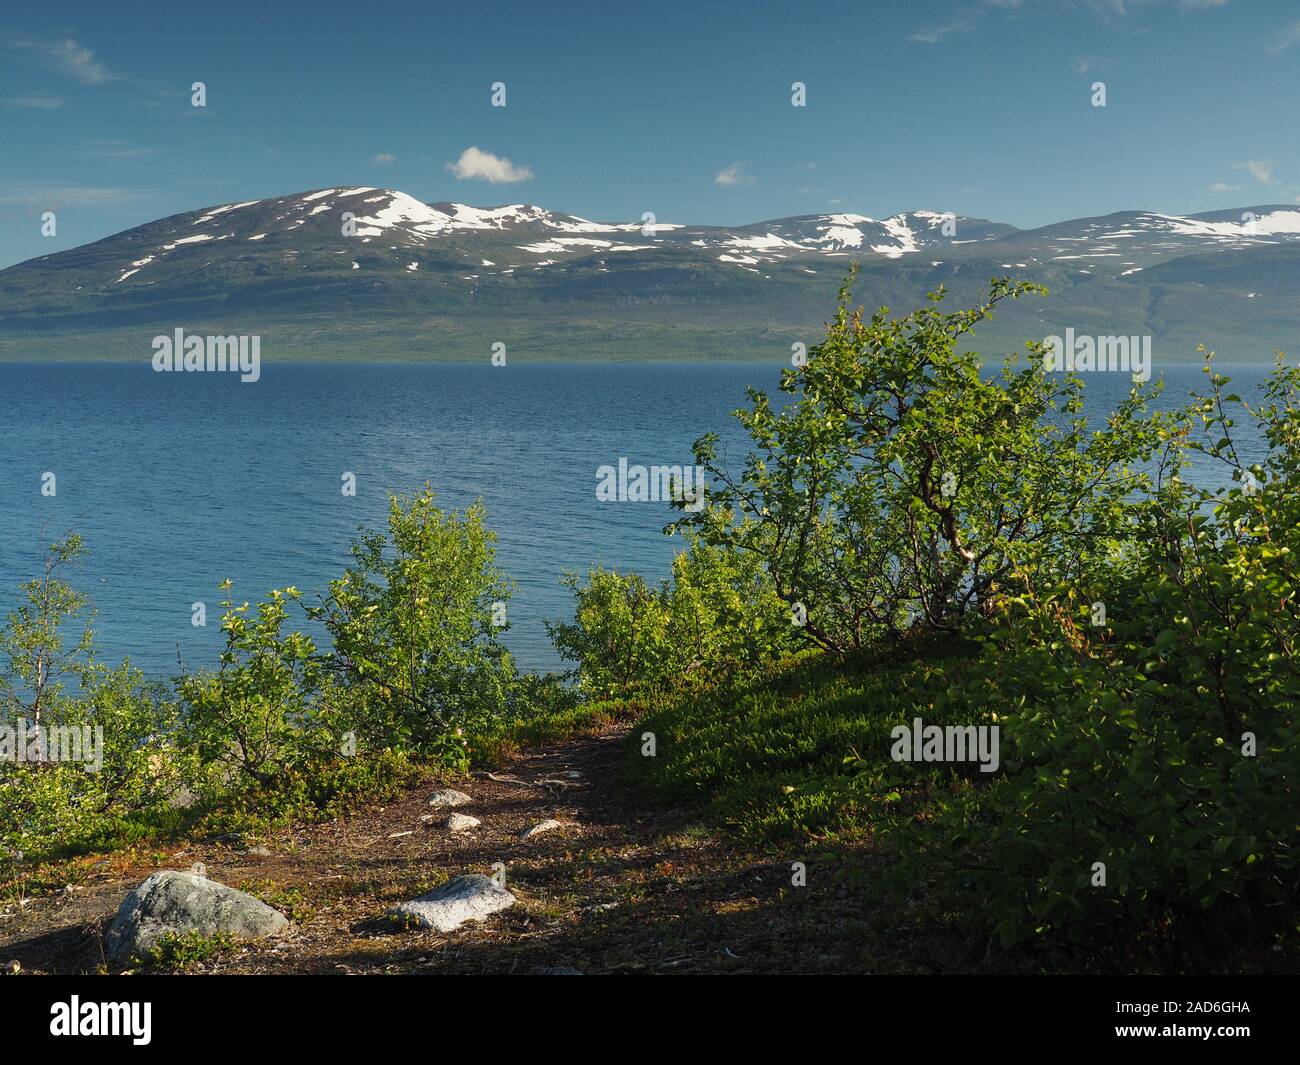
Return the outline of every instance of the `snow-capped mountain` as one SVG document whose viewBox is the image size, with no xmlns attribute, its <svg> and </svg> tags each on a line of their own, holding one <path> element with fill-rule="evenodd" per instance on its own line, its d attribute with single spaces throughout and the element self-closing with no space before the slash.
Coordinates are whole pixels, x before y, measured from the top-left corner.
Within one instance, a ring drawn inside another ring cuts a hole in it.
<svg viewBox="0 0 1300 1065">
<path fill-rule="evenodd" d="M 1300 207 L 1273 205 L 1186 216 L 1176 216 L 1144 211 L 1128 211 L 1097 217 L 1073 220 L 1008 235 L 1005 242 L 1012 247 L 1032 247 L 1035 255 L 1054 262 L 1074 262 L 1091 267 L 1114 266 L 1121 275 L 1177 256 L 1210 249 L 1239 249 L 1300 239 Z"/>
<path fill-rule="evenodd" d="M 630 321 L 648 315 L 677 327 L 705 320 L 722 335 L 731 321 L 764 321 L 763 330 L 823 320 L 851 261 L 863 265 L 856 295 L 868 305 L 913 306 L 941 284 L 960 299 L 972 298 L 991 276 L 1009 274 L 1041 281 L 1081 313 L 1121 316 L 1128 334 L 1147 327 L 1156 332 L 1213 312 L 1221 325 L 1248 314 L 1248 325 L 1294 323 L 1300 302 L 1300 207 L 1274 204 L 1184 217 L 1139 210 L 1066 221 L 1034 229 L 932 210 L 909 211 L 878 219 L 856 213 L 809 214 L 726 228 L 660 220 L 596 221 L 527 204 L 484 207 L 449 202 L 427 203 L 394 189 L 343 186 L 205 208 L 160 219 L 81 247 L 40 257 L 0 271 L 0 353 L 22 349 L 3 337 L 186 319 L 268 318 L 278 325 L 308 317 L 330 336 L 388 321 L 403 336 L 402 321 L 416 315 L 452 333 L 473 320 L 547 317 L 569 331 L 590 320 Z"/>
<path fill-rule="evenodd" d="M 466 260 L 465 265 L 494 273 L 548 266 L 586 256 L 681 246 L 706 254 L 716 261 L 744 269 L 809 255 L 896 258 L 938 245 L 952 246 L 989 240 L 1015 232 L 1014 227 L 930 211 L 909 212 L 878 221 L 859 214 L 806 215 L 734 228 L 695 226 L 656 221 L 603 223 L 526 204 L 484 208 L 449 202 L 427 204 L 399 191 L 367 187 L 342 187 L 262 200 L 239 202 L 163 219 L 111 238 L 103 250 L 117 255 L 114 283 L 150 284 L 164 262 L 193 261 L 197 256 L 254 253 L 287 259 L 309 246 L 332 245 L 335 255 L 351 255 L 359 270 L 378 256 L 478 245 L 491 248 L 497 258 Z"/>
</svg>

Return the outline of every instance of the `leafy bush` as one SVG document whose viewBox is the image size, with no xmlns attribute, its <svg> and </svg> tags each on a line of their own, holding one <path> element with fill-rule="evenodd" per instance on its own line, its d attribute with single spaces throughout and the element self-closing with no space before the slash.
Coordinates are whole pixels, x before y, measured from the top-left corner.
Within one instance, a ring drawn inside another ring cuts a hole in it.
<svg viewBox="0 0 1300 1065">
<path fill-rule="evenodd" d="M 0 627 L 0 724 L 5 730 L 0 757 L 0 846 L 35 860 L 61 850 L 74 850 L 120 830 L 132 818 L 161 810 L 180 784 L 173 746 L 177 707 L 160 685 L 149 685 L 126 661 L 112 670 L 96 660 L 87 599 L 62 576 L 85 553 L 81 539 L 73 535 L 48 547 L 41 577 L 22 586 L 22 598 Z M 67 634 L 83 624 L 74 640 Z M 56 738 L 63 750 L 53 750 Z"/>
<path fill-rule="evenodd" d="M 484 507 L 478 502 L 461 514 L 438 509 L 428 485 L 421 494 L 391 497 L 386 531 L 366 531 L 352 547 L 354 565 L 330 585 L 328 596 L 310 614 L 326 626 L 334 646 L 322 664 L 336 686 L 331 700 L 355 730 L 358 743 L 380 751 L 387 748 L 413 750 L 460 768 L 469 764 L 469 733 L 483 730 L 520 709 L 517 671 L 499 638 L 511 587 L 495 565 L 495 534 L 486 528 Z"/>
<path fill-rule="evenodd" d="M 289 772 L 337 747 L 329 733 L 321 726 L 314 697 L 319 689 L 319 664 L 312 639 L 299 632 L 284 633 L 289 605 L 301 599 L 297 589 L 271 590 L 269 599 L 253 610 L 250 604 L 226 599 L 220 626 L 227 640 L 216 672 L 185 675 L 179 680 L 186 744 L 194 750 L 200 767 L 199 788 L 215 793 L 249 786 L 272 787 Z M 229 591 L 229 580 L 221 585 Z"/>
<path fill-rule="evenodd" d="M 573 624 L 548 622 L 546 629 L 561 656 L 576 662 L 583 693 L 604 698 L 639 690 L 659 690 L 677 685 L 694 672 L 706 677 L 716 668 L 732 664 L 751 664 L 775 657 L 792 645 L 790 615 L 767 578 L 760 560 L 694 540 L 674 558 L 671 579 L 652 589 L 641 576 L 602 569 L 591 569 L 584 585 L 576 575 L 566 575 L 564 583 L 573 593 L 576 605 Z"/>
<path fill-rule="evenodd" d="M 751 408 L 735 413 L 756 447 L 739 476 L 719 461 L 715 434 L 696 441 L 696 461 L 708 470 L 708 506 L 679 520 L 714 545 L 761 560 L 778 595 L 807 616 L 802 630 L 815 644 L 836 652 L 860 648 L 913 627 L 956 633 L 973 608 L 989 615 L 1013 588 L 1078 572 L 1116 541 L 1132 535 L 1122 501 L 1145 482 L 1135 466 L 1148 458 L 1160 439 L 1160 418 L 1145 416 L 1146 395 L 1135 390 L 1098 430 L 1090 430 L 1082 411 L 1082 381 L 1076 376 L 1057 378 L 1044 369 L 1042 344 L 1031 344 L 1027 361 L 1009 357 L 996 378 L 981 374 L 979 355 L 957 346 L 1003 300 L 1045 290 L 1035 285 L 995 279 L 984 302 L 974 309 L 941 314 L 942 289 L 931 297 L 932 305 L 893 320 L 884 308 L 867 320 L 851 306 L 849 278 L 824 341 L 812 349 L 805 367 L 783 372 L 780 390 L 793 398 L 782 406 L 751 388 Z"/>
<path fill-rule="evenodd" d="M 172 932 L 164 933 L 144 955 L 132 957 L 133 969 L 149 973 L 186 973 L 231 951 L 236 945 L 235 937 L 227 933 L 205 934 L 195 929 L 184 933 Z"/>
<path fill-rule="evenodd" d="M 1237 456 L 1231 429 L 1237 397 L 1224 394 L 1229 379 L 1214 375 L 1211 393 L 1186 414 L 1185 433 L 1171 439 L 1164 486 L 1140 507 L 1144 524 L 1141 552 L 1106 584 L 1100 574 L 1088 589 L 1062 585 L 1053 592 L 1017 597 L 990 632 L 973 681 L 948 692 L 975 719 L 998 722 L 1005 740 L 1002 775 L 992 785 L 960 793 L 932 824 L 910 826 L 898 843 L 905 875 L 938 866 L 952 888 L 980 891 L 1005 943 L 1035 940 L 1080 951 L 1108 950 L 1115 965 L 1136 957 L 1171 967 L 1213 968 L 1244 946 L 1296 941 L 1295 900 L 1300 892 L 1300 861 L 1295 814 L 1300 778 L 1300 667 L 1294 642 L 1300 629 L 1296 561 L 1300 547 L 1300 370 L 1275 372 L 1267 387 L 1268 404 L 1253 409 L 1272 447 L 1265 462 L 1247 469 Z M 1179 476 L 1187 446 L 1228 463 L 1236 487 L 1193 490 Z M 1191 418 L 1201 419 L 1212 443 L 1191 443 Z M 1102 626 L 1094 603 L 1108 607 Z"/>
</svg>

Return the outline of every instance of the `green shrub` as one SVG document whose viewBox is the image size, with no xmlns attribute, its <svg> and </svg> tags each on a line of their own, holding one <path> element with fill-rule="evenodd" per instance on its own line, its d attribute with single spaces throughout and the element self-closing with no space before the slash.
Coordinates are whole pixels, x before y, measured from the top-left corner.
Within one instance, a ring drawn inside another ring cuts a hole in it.
<svg viewBox="0 0 1300 1065">
<path fill-rule="evenodd" d="M 277 788 L 285 776 L 336 749 L 336 740 L 321 722 L 316 699 L 320 686 L 320 667 L 312 639 L 299 632 L 284 633 L 289 605 L 301 599 L 297 589 L 271 590 L 268 600 L 253 609 L 248 602 L 237 605 L 227 598 L 220 625 L 227 641 L 217 671 L 186 675 L 177 682 L 183 708 L 184 742 L 195 753 L 198 769 L 196 788 L 208 797 L 248 787 Z"/>
<path fill-rule="evenodd" d="M 184 973 L 233 949 L 236 944 L 234 937 L 225 933 L 206 935 L 196 930 L 184 933 L 170 932 L 164 934 L 146 954 L 132 958 L 134 968 L 149 973 Z"/>
<path fill-rule="evenodd" d="M 0 846 L 34 861 L 57 853 L 75 851 L 97 840 L 132 833 L 133 825 L 160 814 L 181 783 L 173 753 L 177 707 L 161 685 L 151 685 L 127 662 L 111 669 L 96 661 L 88 600 L 62 576 L 85 552 L 80 538 L 73 535 L 48 547 L 41 577 L 22 586 L 19 603 L 0 625 L 0 726 L 5 730 L 0 752 Z M 74 741 L 57 759 L 52 747 L 23 743 L 24 736 L 41 735 L 43 744 Z M 22 742 L 25 749 L 21 759 L 16 748 Z M 81 626 L 74 640 L 68 634 Z"/>
<path fill-rule="evenodd" d="M 652 589 L 641 576 L 602 569 L 591 569 L 584 585 L 575 574 L 566 575 L 563 582 L 575 596 L 575 611 L 573 623 L 547 623 L 548 633 L 561 656 L 577 663 L 581 690 L 592 697 L 607 698 L 639 690 L 652 691 L 670 689 L 693 677 L 707 679 L 719 668 L 734 665 L 750 665 L 777 657 L 794 645 L 790 614 L 768 580 L 758 558 L 733 552 L 694 539 L 674 558 L 671 579 Z"/>
<path fill-rule="evenodd" d="M 487 730 L 519 709 L 518 673 L 500 640 L 511 586 L 495 565 L 495 535 L 486 527 L 484 507 L 476 502 L 463 514 L 438 510 L 428 486 L 419 494 L 391 497 L 386 531 L 365 532 L 352 547 L 353 564 L 310 615 L 324 623 L 333 641 L 323 666 L 335 684 L 331 698 L 339 719 L 348 722 L 362 748 L 416 750 L 456 768 L 469 764 L 469 734 Z"/>
<path fill-rule="evenodd" d="M 1171 440 L 1165 486 L 1150 499 L 1133 502 L 1143 524 L 1140 550 L 1108 573 L 1093 573 L 1088 584 L 1017 598 L 988 634 L 971 683 L 951 686 L 946 701 L 963 706 L 969 720 L 999 723 L 1003 733 L 1002 771 L 992 783 L 954 794 L 952 802 L 927 824 L 910 824 L 897 838 L 903 878 L 939 870 L 948 889 L 978 892 L 1004 943 L 1037 942 L 1076 954 L 1102 954 L 1115 966 L 1137 963 L 1202 971 L 1224 966 L 1247 948 L 1296 947 L 1296 899 L 1300 892 L 1300 854 L 1295 813 L 1300 796 L 1300 670 L 1295 641 L 1300 628 L 1296 562 L 1300 548 L 1300 372 L 1290 368 L 1273 375 L 1267 406 L 1255 409 L 1272 447 L 1264 462 L 1248 469 L 1237 457 L 1231 430 L 1236 399 L 1225 394 L 1227 379 L 1215 376 L 1211 392 L 1187 416 L 1202 420 L 1212 442 L 1194 447 L 1229 464 L 1235 488 L 1193 491 L 1180 478 L 1185 435 Z"/>
<path fill-rule="evenodd" d="M 780 388 L 791 400 L 776 405 L 766 393 L 750 389 L 751 408 L 735 412 L 756 447 L 739 473 L 720 460 L 714 433 L 696 441 L 695 461 L 707 470 L 707 505 L 677 522 L 715 545 L 761 561 L 777 594 L 803 616 L 800 632 L 820 647 L 840 652 L 873 645 L 883 637 L 897 638 L 914 626 L 957 633 L 971 611 L 995 612 L 1001 597 L 1030 581 L 1050 584 L 1065 574 L 1076 574 L 1115 540 L 1131 536 L 1122 502 L 1145 482 L 1139 469 L 1160 440 L 1162 419 L 1146 413 L 1146 394 L 1135 390 L 1099 428 L 1090 428 L 1082 411 L 1082 379 L 1047 373 L 1041 344 L 1030 344 L 1028 359 L 1008 357 L 999 376 L 983 375 L 978 353 L 959 350 L 959 343 L 1004 300 L 1045 290 L 1006 278 L 992 280 L 986 300 L 974 309 L 941 314 L 942 289 L 931 297 L 932 305 L 895 319 L 883 308 L 868 320 L 850 305 L 849 281 L 843 286 L 836 315 L 803 367 L 783 372 Z"/>
</svg>

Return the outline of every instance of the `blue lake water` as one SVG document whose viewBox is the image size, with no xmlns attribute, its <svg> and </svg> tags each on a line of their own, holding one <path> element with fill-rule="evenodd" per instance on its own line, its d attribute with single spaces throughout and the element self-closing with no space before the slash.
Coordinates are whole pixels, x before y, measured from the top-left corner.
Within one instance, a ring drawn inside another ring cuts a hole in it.
<svg viewBox="0 0 1300 1065">
<path fill-rule="evenodd" d="M 152 676 L 172 676 L 180 656 L 191 668 L 214 666 L 220 645 L 217 583 L 229 577 L 237 599 L 257 600 L 269 589 L 292 584 L 311 594 L 343 571 L 356 527 L 383 522 L 388 491 L 410 492 L 430 481 L 444 507 L 460 509 L 481 496 L 498 537 L 498 563 L 517 583 L 506 640 L 524 669 L 560 668 L 543 630 L 543 619 L 569 617 L 572 602 L 557 580 L 563 572 L 602 564 L 662 578 L 680 541 L 660 532 L 672 513 L 661 503 L 600 503 L 595 496 L 596 468 L 606 463 L 688 464 L 694 439 L 714 430 L 737 465 L 746 453 L 746 440 L 729 414 L 744 403 L 747 384 L 775 391 L 780 365 L 675 363 L 466 365 L 462 364 L 264 364 L 260 382 L 243 385 L 234 374 L 156 374 L 146 363 L 0 363 L 0 610 L 12 609 L 18 584 L 37 575 L 44 542 L 75 527 L 90 551 L 75 581 L 94 598 L 100 656 L 112 662 L 126 656 Z M 1104 411 L 1128 390 L 1125 375 L 1096 373 L 1089 380 L 1089 408 Z M 1172 406 L 1205 381 L 1197 365 L 1167 369 L 1164 403 Z M 1268 366 L 1231 366 L 1238 392 L 1252 392 Z M 208 627 L 191 626 L 191 603 L 208 605 Z M 41 496 L 41 478 L 48 470 L 57 476 L 57 496 Z M 345 471 L 356 474 L 356 497 L 340 492 Z M 1259 455 L 1258 438 L 1252 436 L 1247 453 Z"/>
</svg>

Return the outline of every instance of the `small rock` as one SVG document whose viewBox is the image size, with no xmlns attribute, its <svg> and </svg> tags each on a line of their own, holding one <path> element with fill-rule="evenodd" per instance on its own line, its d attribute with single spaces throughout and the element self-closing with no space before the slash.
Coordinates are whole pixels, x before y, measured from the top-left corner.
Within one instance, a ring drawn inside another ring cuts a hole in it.
<svg viewBox="0 0 1300 1065">
<path fill-rule="evenodd" d="M 560 821 L 552 819 L 546 819 L 534 825 L 520 833 L 520 839 L 530 839 L 547 832 L 562 828 Z"/>
<path fill-rule="evenodd" d="M 489 877 L 479 874 L 457 876 L 433 891 L 390 909 L 390 915 L 413 920 L 419 927 L 435 929 L 442 933 L 449 932 L 469 921 L 480 921 L 490 914 L 512 906 L 517 900 L 511 892 L 499 886 Z"/>
<path fill-rule="evenodd" d="M 272 852 L 270 849 L 264 846 L 258 845 L 247 849 L 246 854 L 256 856 L 270 856 Z"/>
<path fill-rule="evenodd" d="M 455 789 L 445 788 L 434 792 L 427 801 L 429 805 L 437 807 L 454 807 L 464 805 L 473 801 L 471 797 Z"/>
<path fill-rule="evenodd" d="M 152 875 L 127 895 L 106 935 L 107 955 L 114 964 L 125 964 L 134 956 L 145 954 L 169 933 L 197 932 L 205 936 L 227 934 L 239 939 L 252 939 L 283 934 L 290 926 L 289 920 L 282 914 L 251 895 L 193 873 L 164 871 Z"/>
<path fill-rule="evenodd" d="M 5 965 L 3 970 L 6 975 L 16 975 L 20 973 L 22 969 L 21 962 L 16 959 L 10 961 Z"/>
<path fill-rule="evenodd" d="M 479 819 L 471 816 L 455 813 L 451 813 L 444 822 L 444 827 L 451 832 L 456 833 L 463 832 L 478 827 L 481 823 Z"/>
</svg>

